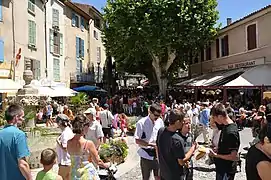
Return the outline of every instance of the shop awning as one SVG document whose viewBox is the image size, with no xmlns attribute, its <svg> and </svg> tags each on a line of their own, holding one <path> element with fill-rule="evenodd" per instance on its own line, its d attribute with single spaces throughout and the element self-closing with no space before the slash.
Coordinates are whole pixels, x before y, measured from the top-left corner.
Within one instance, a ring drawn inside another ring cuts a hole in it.
<svg viewBox="0 0 271 180">
<path fill-rule="evenodd" d="M 271 66 L 270 64 L 268 65 L 260 65 L 253 68 L 249 69 L 246 71 L 241 75 L 235 79 L 224 85 L 225 86 L 260 86 L 264 85 L 267 86 L 271 86 Z"/>
<path fill-rule="evenodd" d="M 13 93 L 19 91 L 17 90 L 22 88 L 22 86 L 21 85 L 17 83 L 10 79 L 0 79 L 0 93 Z"/>
<path fill-rule="evenodd" d="M 54 91 L 52 96 L 50 97 L 70 97 L 75 95 L 79 92 L 77 92 L 69 88 L 64 87 L 60 86 L 54 86 L 56 87 L 51 87 L 53 90 Z"/>
<path fill-rule="evenodd" d="M 175 85 L 179 86 L 220 86 L 221 84 L 223 85 L 228 82 L 232 80 L 237 76 L 243 73 L 244 71 L 244 69 L 234 69 L 236 70 L 224 71 L 214 72 L 202 75 L 198 77 L 187 80 L 177 84 Z"/>
</svg>

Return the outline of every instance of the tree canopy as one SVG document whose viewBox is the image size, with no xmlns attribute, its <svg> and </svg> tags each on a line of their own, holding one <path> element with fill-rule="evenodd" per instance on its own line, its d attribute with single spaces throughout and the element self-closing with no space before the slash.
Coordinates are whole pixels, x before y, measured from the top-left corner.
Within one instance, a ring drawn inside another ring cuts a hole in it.
<svg viewBox="0 0 271 180">
<path fill-rule="evenodd" d="M 183 67 L 188 64 L 188 55 L 189 53 L 198 51 L 210 43 L 216 35 L 217 29 L 215 26 L 218 19 L 217 2 L 216 0 L 128 0 L 108 0 L 104 12 L 104 16 L 106 23 L 103 31 L 104 35 L 103 39 L 108 53 L 115 58 L 118 67 L 127 72 L 138 73 L 136 72 L 147 73 L 150 71 L 155 72 L 160 91 L 164 91 L 167 81 L 170 72 L 176 71 L 179 67 Z"/>
</svg>

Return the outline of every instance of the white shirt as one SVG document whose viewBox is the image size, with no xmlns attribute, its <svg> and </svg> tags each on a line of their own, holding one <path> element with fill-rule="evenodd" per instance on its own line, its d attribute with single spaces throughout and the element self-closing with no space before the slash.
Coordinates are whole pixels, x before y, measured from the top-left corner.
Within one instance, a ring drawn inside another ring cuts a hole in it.
<svg viewBox="0 0 271 180">
<path fill-rule="evenodd" d="M 58 158 L 58 164 L 65 165 L 71 165 L 70 155 L 69 155 L 67 151 L 64 151 L 58 144 L 56 148 L 56 149 L 58 157 L 57 160 Z M 74 137 L 74 133 L 72 131 L 70 127 L 66 127 L 63 131 L 61 135 L 58 137 L 58 141 L 61 143 L 64 148 L 67 148 L 67 144 L 68 140 L 72 139 Z"/>
<path fill-rule="evenodd" d="M 192 120 L 192 124 L 197 125 L 199 121 L 199 112 L 198 108 L 195 108 L 193 109 L 192 110 L 193 115 Z"/>
<path fill-rule="evenodd" d="M 112 121 L 114 120 L 114 116 L 112 114 L 109 110 L 104 110 L 102 111 L 101 111 L 99 115 L 100 117 L 101 124 L 103 128 L 110 128 L 109 124 L 110 125 L 112 125 Z"/>
<path fill-rule="evenodd" d="M 135 139 L 141 139 L 149 143 L 156 143 L 157 137 L 158 132 L 160 128 L 164 127 L 164 123 L 162 119 L 160 118 L 158 119 L 153 123 L 149 117 L 150 116 L 148 116 L 141 119 L 137 122 L 136 127 L 135 136 L 134 134 Z M 139 146 L 140 148 L 138 151 L 138 155 L 144 159 L 153 160 L 153 157 L 149 156 L 142 148 L 142 147 L 143 146 Z M 145 138 L 142 138 L 143 132 L 145 133 Z M 149 147 L 143 147 L 144 148 L 151 148 Z"/>
<path fill-rule="evenodd" d="M 97 121 L 96 120 L 91 122 L 90 122 L 87 134 L 86 133 L 86 138 L 87 140 L 91 140 L 95 145 L 97 148 L 97 143 L 98 139 L 104 137 L 104 134 L 103 133 L 101 124 Z"/>
</svg>

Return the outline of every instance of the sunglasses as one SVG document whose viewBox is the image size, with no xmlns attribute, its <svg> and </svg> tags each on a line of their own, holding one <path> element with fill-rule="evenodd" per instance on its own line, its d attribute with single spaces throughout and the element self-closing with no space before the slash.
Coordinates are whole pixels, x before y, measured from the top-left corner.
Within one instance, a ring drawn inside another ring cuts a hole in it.
<svg viewBox="0 0 271 180">
<path fill-rule="evenodd" d="M 151 113 L 156 117 L 160 117 L 160 114 Z"/>
</svg>

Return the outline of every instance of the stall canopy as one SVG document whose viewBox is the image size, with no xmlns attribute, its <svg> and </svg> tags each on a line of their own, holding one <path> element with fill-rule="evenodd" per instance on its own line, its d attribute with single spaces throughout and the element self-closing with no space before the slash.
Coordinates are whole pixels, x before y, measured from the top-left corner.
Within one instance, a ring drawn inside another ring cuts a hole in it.
<svg viewBox="0 0 271 180">
<path fill-rule="evenodd" d="M 70 97 L 75 95 L 79 92 L 77 92 L 69 88 L 64 87 L 60 86 L 56 86 L 54 87 L 50 87 L 52 88 L 54 92 L 52 96 L 50 97 Z"/>
<path fill-rule="evenodd" d="M 21 85 L 17 83 L 10 79 L 0 79 L 0 93 L 8 93 L 17 92 L 19 88 L 20 90 L 22 87 Z"/>
<path fill-rule="evenodd" d="M 94 91 L 99 87 L 95 86 L 85 85 L 86 86 L 77 87 L 72 90 L 79 92 L 85 92 L 83 91 L 87 92 L 90 91 Z"/>
<path fill-rule="evenodd" d="M 270 64 L 268 65 L 260 65 L 249 69 L 242 74 L 240 76 L 224 85 L 225 86 L 260 86 L 264 85 L 267 86 L 271 86 L 271 66 Z"/>
<path fill-rule="evenodd" d="M 206 74 L 203 75 L 189 80 L 184 81 L 175 85 L 179 86 L 216 86 L 223 85 L 228 82 L 236 78 L 237 77 L 245 71 L 244 69 L 234 69 L 236 70 L 224 71 L 214 72 Z"/>
</svg>

